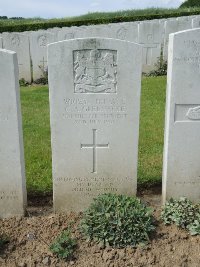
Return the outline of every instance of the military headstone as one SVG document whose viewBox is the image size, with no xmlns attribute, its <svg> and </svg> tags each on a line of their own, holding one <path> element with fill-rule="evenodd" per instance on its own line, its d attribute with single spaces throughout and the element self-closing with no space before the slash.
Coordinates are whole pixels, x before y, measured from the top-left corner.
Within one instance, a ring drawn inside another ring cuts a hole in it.
<svg viewBox="0 0 200 267">
<path fill-rule="evenodd" d="M 31 62 L 30 53 L 29 36 L 28 36 L 24 34 L 14 33 L 3 33 L 3 38 L 4 48 L 10 50 L 14 51 L 17 53 L 18 61 L 19 73 L 19 77 L 20 79 L 24 79 L 28 82 L 31 83 L 32 78 L 31 77 Z"/>
<path fill-rule="evenodd" d="M 200 201 L 200 164 L 199 160 L 200 154 L 200 93 L 199 87 L 200 81 L 200 29 L 194 29 L 171 34 L 169 40 L 168 76 L 168 80 L 166 112 L 165 133 L 164 155 L 163 176 L 163 201 L 170 199 L 171 197 L 176 198 L 183 196 L 185 196 L 194 201 Z"/>
<path fill-rule="evenodd" d="M 167 60 L 168 54 L 168 50 L 169 34 L 174 33 L 176 32 L 185 30 L 193 28 L 192 27 L 192 20 L 187 19 L 187 17 L 184 19 L 168 19 L 165 23 L 165 35 L 164 40 L 163 57 L 166 61 Z"/>
<path fill-rule="evenodd" d="M 99 194 L 108 192 L 131 195 L 136 195 L 137 175 L 138 137 L 140 101 L 141 71 L 142 51 L 139 45 L 129 42 L 113 39 L 88 38 L 70 40 L 48 45 L 50 102 L 52 145 L 53 168 L 54 206 L 55 212 L 79 211 L 88 206 L 93 198 Z"/>
<path fill-rule="evenodd" d="M 157 22 L 141 22 L 138 26 L 138 43 L 142 45 L 143 47 L 143 70 L 144 72 L 148 72 L 154 69 L 155 67 L 154 65 L 157 63 L 160 57 L 161 53 L 162 33 L 162 24 L 159 23 L 159 21 Z"/>
<path fill-rule="evenodd" d="M 25 173 L 23 149 L 22 130 L 20 106 L 19 86 L 18 69 L 17 54 L 14 52 L 0 49 L 0 130 L 1 128 L 0 135 L 0 218 L 5 218 L 13 216 L 20 216 L 24 215 L 24 211 L 26 204 L 26 196 Z"/>
<path fill-rule="evenodd" d="M 2 50 L 3 46 L 3 39 L 4 38 L 0 37 L 0 47 Z"/>
<path fill-rule="evenodd" d="M 30 36 L 30 46 L 32 62 L 33 72 L 33 80 L 35 81 L 45 76 L 45 74 L 47 71 L 47 44 L 52 43 L 56 41 L 55 35 L 52 33 L 45 31 L 38 31 L 36 32 L 32 32 Z"/>
</svg>

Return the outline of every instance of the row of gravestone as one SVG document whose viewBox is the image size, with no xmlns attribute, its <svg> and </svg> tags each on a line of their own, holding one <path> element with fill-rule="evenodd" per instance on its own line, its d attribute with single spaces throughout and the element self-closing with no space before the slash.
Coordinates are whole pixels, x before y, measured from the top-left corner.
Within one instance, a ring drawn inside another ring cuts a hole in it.
<svg viewBox="0 0 200 267">
<path fill-rule="evenodd" d="M 0 47 L 17 52 L 18 57 L 19 75 L 20 79 L 24 78 L 27 82 L 36 81 L 47 74 L 47 44 L 68 39 L 80 38 L 97 37 L 111 38 L 124 40 L 138 43 L 143 46 L 143 66 L 142 68 L 143 72 L 148 72 L 154 69 L 156 64 L 162 53 L 165 60 L 167 58 L 167 51 L 169 34 L 183 30 L 199 27 L 200 25 L 200 16 L 190 16 L 188 17 L 172 18 L 164 20 L 156 20 L 139 22 L 117 23 L 105 25 L 98 25 L 75 27 L 55 28 L 44 31 L 17 33 L 3 33 L 0 37 Z"/>
<path fill-rule="evenodd" d="M 137 167 L 140 105 L 142 46 L 133 43 L 115 39 L 86 38 L 84 39 L 76 39 L 54 43 L 48 46 L 49 82 L 51 130 L 53 173 L 53 187 L 54 209 L 57 212 L 80 211 L 87 207 L 93 198 L 99 194 L 109 192 L 120 194 L 135 195 L 137 190 Z M 195 201 L 200 201 L 200 134 L 200 34 L 200 28 L 171 34 L 169 40 L 169 57 L 168 78 L 163 169 L 163 201 L 172 197 L 185 196 Z M 0 50 L 0 184 L 0 217 L 3 218 L 15 215 L 23 215 L 26 204 L 26 189 L 19 93 L 17 53 L 5 50 Z"/>
</svg>

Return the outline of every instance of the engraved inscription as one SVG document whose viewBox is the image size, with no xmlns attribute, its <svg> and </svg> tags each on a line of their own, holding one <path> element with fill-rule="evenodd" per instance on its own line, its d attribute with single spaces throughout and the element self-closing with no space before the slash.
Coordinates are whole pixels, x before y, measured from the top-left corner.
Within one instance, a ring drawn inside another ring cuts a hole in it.
<svg viewBox="0 0 200 267">
<path fill-rule="evenodd" d="M 20 44 L 20 40 L 18 36 L 16 34 L 14 37 L 13 35 L 10 39 L 11 44 L 14 46 L 19 46 Z"/>
<path fill-rule="evenodd" d="M 12 191 L 5 191 L 1 190 L 0 193 L 0 201 L 7 200 L 17 200 L 19 198 L 17 193 L 18 192 L 14 190 Z"/>
<path fill-rule="evenodd" d="M 0 122 L 3 122 L 8 121 L 8 115 L 5 116 L 3 112 L 0 110 Z"/>
<path fill-rule="evenodd" d="M 117 37 L 119 39 L 125 40 L 127 36 L 127 29 L 124 27 L 120 28 L 117 32 L 116 38 Z"/>
<path fill-rule="evenodd" d="M 120 190 L 120 184 L 124 183 L 131 180 L 130 177 L 124 177 L 122 180 L 122 177 L 113 177 L 115 178 L 109 177 L 104 177 L 100 176 L 96 177 L 95 175 L 91 177 L 83 177 L 85 176 L 77 177 L 59 177 L 53 180 L 57 183 L 66 183 L 70 186 L 70 190 L 74 193 L 79 194 L 84 197 L 94 197 L 100 194 L 107 192 L 118 193 Z"/>
<path fill-rule="evenodd" d="M 177 122 L 200 122 L 200 105 L 196 103 L 197 104 L 176 104 L 175 106 L 174 121 Z"/>
<path fill-rule="evenodd" d="M 198 106 L 194 108 L 190 108 L 188 111 L 186 115 L 188 118 L 188 119 L 193 120 L 200 120 L 200 106 Z"/>
<path fill-rule="evenodd" d="M 47 37 L 44 35 L 42 35 L 38 37 L 38 43 L 40 47 L 46 47 L 47 45 Z"/>
<path fill-rule="evenodd" d="M 109 144 L 97 144 L 97 140 L 96 142 L 97 136 L 97 130 L 95 129 L 93 129 L 93 143 L 91 144 L 81 144 L 81 149 L 84 148 L 92 148 L 93 150 L 93 164 L 92 173 L 97 173 L 97 148 L 109 148 Z"/>
<path fill-rule="evenodd" d="M 117 87 L 117 51 L 111 50 L 107 50 L 99 49 L 97 50 L 79 50 L 73 52 L 74 70 L 74 92 L 77 93 L 116 93 Z"/>
<path fill-rule="evenodd" d="M 126 119 L 128 115 L 127 112 L 126 99 L 117 97 L 118 98 L 103 98 L 97 97 L 89 100 L 85 98 L 68 98 L 64 99 L 65 104 L 63 112 L 63 118 L 69 120 L 74 121 L 75 124 L 113 124 L 118 121 Z"/>
<path fill-rule="evenodd" d="M 71 33 L 67 33 L 64 35 L 64 39 L 68 40 L 69 39 L 74 39 L 74 33 L 73 32 Z"/>
</svg>

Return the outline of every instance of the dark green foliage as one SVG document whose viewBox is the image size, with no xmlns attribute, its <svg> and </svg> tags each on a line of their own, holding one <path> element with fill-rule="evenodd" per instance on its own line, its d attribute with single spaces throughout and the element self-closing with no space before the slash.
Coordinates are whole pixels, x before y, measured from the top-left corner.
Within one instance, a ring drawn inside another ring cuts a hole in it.
<svg viewBox="0 0 200 267">
<path fill-rule="evenodd" d="M 138 198 L 125 196 L 126 195 L 103 194 L 96 198 L 87 210 L 84 212 L 82 221 L 81 222 L 81 231 L 87 239 L 96 241 L 105 247 L 107 245 L 115 247 L 121 247 L 130 246 L 134 247 L 140 244 L 146 244 L 149 240 L 149 235 L 155 228 L 153 225 L 153 219 L 151 215 L 151 209 L 147 208 Z"/>
<path fill-rule="evenodd" d="M 144 75 L 148 77 L 151 76 L 162 76 L 167 75 L 167 61 L 165 60 L 161 57 L 160 58 L 156 64 L 155 65 L 156 70 L 155 68 L 155 70 L 148 72 L 150 73 L 148 73 Z"/>
<path fill-rule="evenodd" d="M 24 78 L 23 78 L 19 80 L 19 85 L 25 87 L 29 85 L 29 83 L 27 81 L 26 82 Z"/>
<path fill-rule="evenodd" d="M 189 229 L 191 233 L 196 231 L 200 231 L 200 230 L 198 230 L 200 222 L 200 209 L 199 205 L 194 205 L 191 201 L 184 197 L 183 197 L 178 200 L 170 199 L 166 204 L 163 209 L 161 213 L 161 217 L 165 224 L 171 224 L 175 223 L 178 227 Z"/>
<path fill-rule="evenodd" d="M 186 1 L 180 5 L 180 8 L 185 8 L 196 7 L 200 7 L 200 1 L 198 0 L 188 0 Z"/>
<path fill-rule="evenodd" d="M 63 19 L 57 19 L 45 20 L 39 19 L 33 20 L 35 19 L 29 20 L 23 19 L 18 21 L 14 20 L 6 19 L 9 23 L 0 23 L 0 33 L 5 32 L 15 32 L 32 31 L 36 31 L 42 29 L 46 29 L 56 27 L 68 27 L 86 25 L 100 24 L 117 23 L 123 22 L 138 21 L 158 19 L 185 16 L 200 15 L 200 10 L 195 8 L 191 10 L 185 9 L 155 9 L 135 10 L 129 11 L 131 10 L 114 12 L 102 13 L 90 13 L 82 16 Z"/>
<path fill-rule="evenodd" d="M 9 242 L 9 238 L 5 235 L 4 234 L 0 234 L 0 255 L 4 249 L 6 244 Z"/>
<path fill-rule="evenodd" d="M 72 238 L 71 235 L 71 231 L 68 227 L 68 229 L 62 232 L 55 240 L 51 245 L 50 248 L 50 250 L 60 258 L 68 260 L 72 258 L 76 247 L 77 246 L 77 242 L 76 239 Z"/>
</svg>

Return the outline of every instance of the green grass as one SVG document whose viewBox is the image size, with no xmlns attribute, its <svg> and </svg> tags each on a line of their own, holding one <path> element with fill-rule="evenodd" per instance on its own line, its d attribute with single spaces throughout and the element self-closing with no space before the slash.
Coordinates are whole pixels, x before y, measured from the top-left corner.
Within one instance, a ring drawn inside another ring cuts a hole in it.
<svg viewBox="0 0 200 267">
<path fill-rule="evenodd" d="M 164 129 L 165 98 L 166 92 L 166 77 L 147 77 L 142 80 L 141 110 L 140 115 L 140 128 L 139 151 L 138 176 L 138 180 L 139 184 L 144 185 L 150 185 L 155 184 L 161 182 L 162 170 L 162 155 L 163 151 Z"/>
<path fill-rule="evenodd" d="M 44 193 L 52 191 L 52 174 L 51 157 L 50 134 L 49 109 L 48 90 L 47 86 L 33 86 L 29 87 L 21 87 L 21 98 L 23 122 L 24 138 L 25 152 L 26 168 L 27 186 L 28 192 Z M 140 127 L 139 155 L 138 172 L 138 180 L 139 184 L 144 186 L 151 185 L 161 182 L 162 168 L 163 133 L 164 123 L 165 93 L 166 81 L 166 77 L 145 77 L 142 81 L 141 112 Z"/>
<path fill-rule="evenodd" d="M 52 175 L 51 156 L 50 133 L 49 106 L 48 91 L 47 86 L 40 86 L 36 87 L 27 87 L 21 88 L 21 103 L 22 107 L 23 127 L 24 136 L 25 156 L 26 171 L 27 183 L 27 190 L 30 192 L 38 191 L 36 192 L 47 192 L 52 191 Z"/>
</svg>

